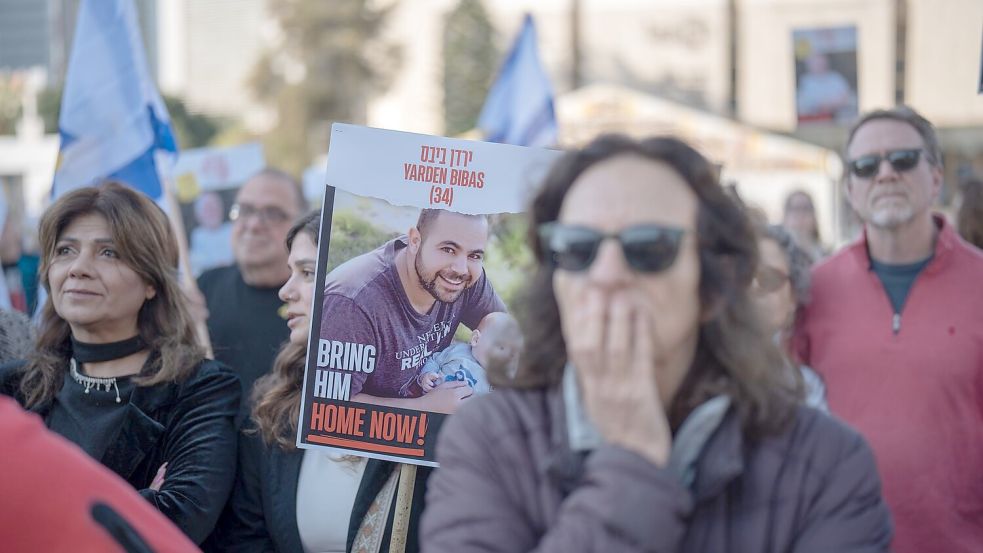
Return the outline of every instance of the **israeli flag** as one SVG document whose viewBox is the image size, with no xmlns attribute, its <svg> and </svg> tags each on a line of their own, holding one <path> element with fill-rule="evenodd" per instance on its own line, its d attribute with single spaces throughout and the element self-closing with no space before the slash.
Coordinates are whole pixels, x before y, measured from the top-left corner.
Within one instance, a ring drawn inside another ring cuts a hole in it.
<svg viewBox="0 0 983 553">
<path fill-rule="evenodd" d="M 177 151 L 166 108 L 149 74 L 133 0 L 82 0 L 67 72 L 59 120 L 60 150 L 52 191 L 53 198 L 75 189 L 96 184 L 107 179 L 120 180 L 159 202 L 163 195 L 162 174 L 167 174 Z"/>
<path fill-rule="evenodd" d="M 485 134 L 485 139 L 489 141 L 525 146 L 551 146 L 557 142 L 557 123 L 554 108 L 554 93 L 548 77 L 539 59 L 535 26 L 532 17 L 526 14 L 522 29 L 489 93 L 479 118 L 478 126 Z"/>
<path fill-rule="evenodd" d="M 5 275 L 1 264 L 0 266 L 0 310 L 12 311 L 13 307 Z M 8 207 L 5 199 L 4 194 L 0 193 L 0 234 L 2 234 L 8 213 Z"/>
</svg>

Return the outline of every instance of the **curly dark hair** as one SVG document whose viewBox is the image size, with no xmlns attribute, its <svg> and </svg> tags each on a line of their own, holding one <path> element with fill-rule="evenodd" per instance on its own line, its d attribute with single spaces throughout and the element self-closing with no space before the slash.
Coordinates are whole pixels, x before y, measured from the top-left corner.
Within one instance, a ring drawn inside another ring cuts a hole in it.
<svg viewBox="0 0 983 553">
<path fill-rule="evenodd" d="M 794 240 L 790 233 L 783 227 L 779 225 L 760 225 L 757 230 L 762 238 L 773 240 L 782 250 L 789 267 L 789 280 L 794 293 L 797 307 L 801 308 L 807 304 L 810 299 L 812 259 Z"/>
<path fill-rule="evenodd" d="M 779 431 L 791 419 L 793 406 L 802 396 L 800 379 L 791 371 L 762 324 L 747 292 L 758 260 L 756 234 L 743 209 L 721 188 L 715 167 L 690 146 L 674 138 L 660 137 L 638 140 L 619 135 L 605 135 L 560 159 L 552 168 L 531 205 L 528 241 L 537 262 L 536 273 L 517 304 L 516 313 L 523 327 L 526 344 L 515 379 L 496 378 L 495 386 L 519 388 L 554 387 L 560 382 L 568 358 L 561 330 L 560 315 L 553 288 L 553 267 L 547 262 L 536 231 L 540 225 L 557 219 L 565 197 L 580 175 L 592 166 L 618 156 L 636 156 L 671 167 L 684 179 L 699 200 L 697 227 L 700 269 L 699 295 L 705 316 L 700 324 L 697 350 L 692 366 L 668 410 L 670 424 L 676 429 L 694 408 L 716 394 L 730 395 L 749 437 Z"/>
</svg>

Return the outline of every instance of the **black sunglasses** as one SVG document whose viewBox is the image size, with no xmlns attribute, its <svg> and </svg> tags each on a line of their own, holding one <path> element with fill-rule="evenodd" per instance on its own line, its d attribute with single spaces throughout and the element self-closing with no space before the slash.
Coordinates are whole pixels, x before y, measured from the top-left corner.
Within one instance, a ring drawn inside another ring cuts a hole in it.
<svg viewBox="0 0 983 553">
<path fill-rule="evenodd" d="M 916 167 L 919 162 L 922 151 L 922 149 L 901 149 L 889 151 L 884 155 L 876 154 L 865 155 L 853 160 L 849 161 L 848 165 L 853 175 L 860 178 L 870 178 L 874 176 L 878 173 L 881 162 L 886 159 L 895 171 L 900 172 L 908 171 Z"/>
<path fill-rule="evenodd" d="M 538 231 L 542 247 L 547 254 L 547 262 L 558 268 L 568 271 L 583 271 L 588 269 L 593 262 L 603 240 L 613 238 L 619 242 L 628 265 L 638 272 L 653 273 L 665 270 L 671 267 L 678 254 L 681 242 L 686 231 L 683 229 L 652 224 L 632 226 L 612 235 L 582 226 L 561 224 L 555 221 L 541 224 Z"/>
</svg>

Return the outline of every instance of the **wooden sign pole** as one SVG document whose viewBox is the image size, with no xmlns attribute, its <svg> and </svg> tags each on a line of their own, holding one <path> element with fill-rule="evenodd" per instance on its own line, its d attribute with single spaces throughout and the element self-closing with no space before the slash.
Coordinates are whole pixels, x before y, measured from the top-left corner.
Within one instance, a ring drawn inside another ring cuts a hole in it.
<svg viewBox="0 0 983 553">
<path fill-rule="evenodd" d="M 399 476 L 389 552 L 394 553 L 405 553 L 413 500 L 413 496 L 418 466 L 409 464 L 399 464 Z"/>
</svg>

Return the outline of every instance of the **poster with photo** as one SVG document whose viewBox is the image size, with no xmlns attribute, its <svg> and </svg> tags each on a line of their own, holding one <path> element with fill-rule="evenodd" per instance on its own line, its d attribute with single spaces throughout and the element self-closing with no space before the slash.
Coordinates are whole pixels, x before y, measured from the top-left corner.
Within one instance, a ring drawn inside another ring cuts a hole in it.
<svg viewBox="0 0 983 553">
<path fill-rule="evenodd" d="M 196 277 L 206 270 L 234 263 L 231 241 L 232 224 L 228 216 L 239 188 L 247 180 L 265 167 L 262 145 L 257 142 L 231 147 L 201 148 L 182 151 L 175 164 L 173 172 L 178 198 L 187 236 L 192 273 Z"/>
<path fill-rule="evenodd" d="M 515 319 L 509 314 L 519 289 L 532 270 L 533 261 L 525 243 L 525 218 L 521 215 L 535 187 L 561 152 L 336 124 L 332 127 L 318 252 L 314 303 L 296 445 L 302 448 L 329 448 L 357 455 L 435 467 L 434 441 L 445 418 L 470 399 L 491 392 L 487 374 L 514 371 L 522 341 Z"/>
<path fill-rule="evenodd" d="M 857 44 L 857 29 L 853 26 L 840 27 L 799 29 L 793 31 L 793 47 L 795 64 L 797 121 L 801 125 L 820 123 L 850 123 L 858 114 Z"/>
</svg>

